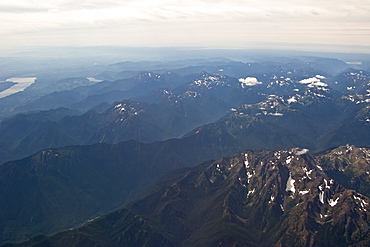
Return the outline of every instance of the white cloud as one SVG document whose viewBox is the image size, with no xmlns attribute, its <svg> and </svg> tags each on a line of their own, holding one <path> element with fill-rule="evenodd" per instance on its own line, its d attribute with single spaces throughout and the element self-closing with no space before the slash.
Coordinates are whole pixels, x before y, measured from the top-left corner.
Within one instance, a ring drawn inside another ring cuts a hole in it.
<svg viewBox="0 0 370 247">
<path fill-rule="evenodd" d="M 245 78 L 240 78 L 239 81 L 241 83 L 241 87 L 244 88 L 250 86 L 254 86 L 260 84 L 262 84 L 262 82 L 259 82 L 257 78 L 253 77 L 249 77 Z"/>
</svg>

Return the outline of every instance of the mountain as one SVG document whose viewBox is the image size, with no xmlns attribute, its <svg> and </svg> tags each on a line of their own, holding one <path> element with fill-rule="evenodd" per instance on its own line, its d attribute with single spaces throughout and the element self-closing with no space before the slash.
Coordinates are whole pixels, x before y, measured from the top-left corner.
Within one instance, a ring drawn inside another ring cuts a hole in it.
<svg viewBox="0 0 370 247">
<path fill-rule="evenodd" d="M 82 114 L 74 110 L 63 108 L 52 110 L 20 114 L 0 122 L 0 133 L 2 133 L 0 163 L 8 160 L 22 158 L 46 148 L 58 147 L 77 144 L 91 144 L 99 142 L 116 143 L 132 139 L 144 142 L 152 142 L 181 136 L 191 130 L 200 125 L 215 121 L 226 113 L 228 109 L 228 105 L 214 97 L 189 91 L 179 94 L 169 93 L 172 91 L 163 89 L 155 91 L 161 94 L 161 99 L 154 103 L 144 103 L 128 100 L 121 101 L 104 108 L 105 110 L 99 113 L 94 110 Z"/>
<path fill-rule="evenodd" d="M 362 194 L 346 187 L 325 173 L 321 160 L 325 159 L 327 163 L 335 166 L 337 162 L 329 161 L 328 158 L 334 155 L 339 159 L 346 159 L 363 152 L 364 156 L 357 156 L 362 162 L 369 163 L 364 157 L 369 157 L 370 149 L 341 147 L 323 155 L 311 156 L 306 150 L 297 148 L 277 151 L 248 151 L 234 156 L 206 162 L 196 167 L 174 172 L 162 178 L 153 189 L 138 200 L 119 210 L 94 220 L 77 229 L 73 229 L 47 237 L 39 237 L 19 245 L 7 245 L 12 246 L 143 246 L 299 246 L 367 246 L 370 242 L 369 221 L 370 213 L 369 198 Z"/>
<path fill-rule="evenodd" d="M 355 111 L 342 121 L 341 123 L 321 137 L 318 145 L 319 149 L 321 147 L 332 148 L 339 145 L 352 144 L 358 146 L 369 146 L 368 140 L 369 140 L 370 113 L 368 104 L 363 104 L 357 106 L 357 111 Z"/>
<path fill-rule="evenodd" d="M 87 110 L 101 103 L 106 102 L 111 103 L 122 100 L 124 98 L 130 98 L 144 94 L 158 88 L 169 87 L 174 87 L 182 82 L 180 77 L 173 75 L 168 77 L 166 73 L 161 75 L 151 72 L 142 72 L 131 78 L 123 79 L 112 81 L 100 81 L 91 85 L 75 87 L 69 90 L 55 91 L 45 95 L 43 95 L 32 101 L 27 103 L 27 104 L 16 107 L 12 110 L 16 113 L 39 110 L 47 110 L 55 108 L 64 107 L 70 108 L 73 106 L 78 110 Z M 96 97 L 96 100 L 87 105 L 87 102 L 89 97 Z M 173 80 L 175 76 L 177 80 Z"/>
<path fill-rule="evenodd" d="M 231 109 L 229 113 L 216 122 L 197 128 L 186 135 L 202 135 L 203 132 L 215 134 L 221 132 L 230 137 L 240 147 L 254 150 L 263 149 L 283 149 L 297 146 L 302 147 L 306 147 L 316 152 L 342 145 L 349 143 L 364 146 L 370 146 L 368 135 L 369 133 L 367 116 L 368 107 L 368 103 L 356 104 L 351 101 L 342 98 L 338 92 L 332 89 L 318 77 L 304 79 L 297 89 L 294 94 L 286 95 L 268 95 L 266 99 L 254 104 L 243 104 L 237 107 Z"/>
<path fill-rule="evenodd" d="M 248 149 L 248 156 L 271 161 L 272 151 L 258 151 L 265 149 L 300 155 L 305 152 L 294 147 L 308 148 L 314 153 L 349 143 L 369 148 L 368 76 L 366 71 L 349 70 L 342 72 L 346 65 L 336 60 L 305 58 L 277 62 L 239 63 L 231 61 L 218 61 L 207 65 L 207 73 L 203 65 L 166 70 L 163 64 L 149 63 L 157 72 L 141 72 L 134 77 L 109 81 L 94 81 L 93 85 L 73 87 L 73 79 L 63 82 L 73 90 L 58 91 L 38 98 L 32 102 L 25 100 L 25 104 L 13 112 L 35 109 L 50 109 L 46 111 L 29 112 L 2 120 L 0 124 L 0 159 L 4 161 L 31 155 L 27 158 L 6 163 L 0 167 L 0 202 L 0 219 L 1 241 L 20 241 L 39 234 L 47 234 L 73 227 L 127 204 L 135 195 L 164 173 L 179 168 L 193 166 L 205 160 L 223 157 Z M 367 203 L 367 181 L 360 161 L 359 168 L 337 168 L 331 161 L 331 156 L 311 156 L 304 154 L 307 159 L 304 164 L 297 163 L 323 179 L 308 185 L 310 191 L 333 178 L 333 191 L 314 194 L 312 198 L 301 198 L 299 192 L 283 196 L 284 186 L 265 196 L 262 187 L 252 187 L 246 191 L 246 182 L 237 186 L 225 171 L 211 162 L 204 164 L 201 169 L 211 164 L 227 175 L 224 184 L 207 195 L 208 185 L 199 177 L 187 176 L 183 182 L 176 174 L 166 178 L 176 184 L 181 180 L 180 196 L 174 203 L 163 200 L 163 205 L 156 204 L 166 197 L 163 192 L 153 195 L 154 201 L 148 201 L 138 208 L 138 201 L 122 209 L 118 217 L 112 211 L 112 217 L 78 237 L 97 245 L 129 245 L 129 241 L 144 244 L 177 245 L 181 242 L 194 246 L 212 245 L 218 241 L 227 245 L 257 245 L 262 241 L 266 246 L 294 241 L 316 245 L 332 245 L 336 242 L 320 235 L 322 229 L 335 232 L 334 236 L 349 244 L 362 241 L 353 226 L 364 224 L 366 216 L 338 210 L 338 214 L 346 217 L 328 222 L 318 221 L 318 211 L 326 219 L 328 207 L 316 203 L 326 204 L 324 197 L 339 192 L 350 195 L 347 189 L 356 190 L 355 198 L 364 198 L 363 204 Z M 224 207 L 227 193 L 223 186 L 236 191 L 230 198 L 240 198 L 239 191 L 250 196 L 227 206 L 226 212 L 232 212 L 245 223 L 224 221 Z M 302 174 L 280 159 L 275 181 L 296 181 Z M 312 206 L 317 215 L 306 215 L 302 222 L 296 222 L 283 212 L 292 210 L 298 215 Z M 260 167 L 256 162 L 255 168 L 262 180 L 258 183 L 271 184 L 263 170 L 273 168 L 269 166 Z M 269 208 L 264 203 L 267 198 L 283 195 L 274 207 Z M 218 226 L 223 224 L 231 231 L 218 240 Z M 111 76 L 118 79 L 119 68 L 127 63 L 113 65 Z M 252 201 L 253 188 L 258 189 L 262 197 Z M 343 159 L 338 167 L 343 167 L 358 156 Z M 31 241 L 42 243 L 53 240 L 41 236 Z M 214 214 L 203 211 L 202 206 L 210 211 L 209 201 L 216 207 Z M 351 223 L 344 231 L 337 223 L 341 220 Z M 153 206 L 158 215 L 145 211 L 145 204 Z M 241 169 L 238 174 L 248 172 L 245 179 L 252 179 L 253 172 Z M 194 184 L 200 183 L 200 192 L 187 183 L 188 179 Z M 290 227 L 294 225 L 303 230 L 303 237 Z M 245 212 L 245 205 L 257 205 L 250 209 L 252 213 Z M 327 202 L 333 204 L 339 198 L 327 197 Z M 291 206 L 302 201 L 311 206 Z M 82 76 L 77 83 L 89 83 Z M 193 209 L 197 202 L 201 204 L 200 209 Z M 306 191 L 306 184 L 300 184 L 302 191 Z M 171 221 L 164 224 L 158 217 Z M 247 223 L 247 219 L 255 219 L 253 224 Z M 122 75 L 134 72 L 122 70 Z M 200 225 L 195 231 L 188 229 Z M 192 194 L 201 196 L 194 200 Z M 340 235 L 345 231 L 345 241 Z M 242 163 L 243 154 L 237 159 Z M 71 108 L 55 108 L 66 105 Z M 220 180 L 215 176 L 212 183 Z M 119 228 L 110 229 L 112 224 Z M 162 182 L 166 188 L 169 182 Z M 203 240 L 197 234 L 206 236 Z M 231 161 L 224 157 L 226 164 Z M 193 218 L 197 214 L 201 220 Z M 284 235 L 285 229 L 290 235 Z M 355 203 L 349 202 L 351 208 Z"/>
<path fill-rule="evenodd" d="M 358 143 L 369 147 L 367 123 L 367 103 L 357 104 L 340 96 L 317 77 L 305 79 L 307 83 L 299 83 L 301 88 L 292 95 L 269 95 L 266 100 L 253 104 L 247 104 L 231 109 L 229 113 L 217 121 L 194 129 L 180 139 L 176 139 L 148 144 L 133 142 L 125 142 L 115 145 L 73 146 L 58 149 L 50 148 L 23 160 L 6 163 L 1 167 L 0 172 L 3 182 L 3 201 L 22 190 L 43 191 L 38 203 L 48 205 L 53 204 L 55 191 L 61 191 L 59 197 L 65 198 L 66 204 L 58 203 L 61 208 L 47 207 L 38 210 L 28 211 L 21 206 L 18 208 L 26 215 L 15 215 L 11 213 L 15 205 L 34 205 L 31 194 L 20 194 L 18 199 L 2 209 L 4 220 L 3 229 L 12 229 L 5 232 L 2 238 L 8 240 L 32 237 L 14 229 L 29 229 L 32 234 L 47 233 L 73 226 L 118 206 L 150 182 L 167 171 L 184 166 L 191 166 L 208 159 L 222 157 L 247 149 L 253 150 L 268 149 L 272 150 L 299 147 L 308 148 L 316 152 L 332 147 L 334 138 L 338 138 L 336 144 Z M 194 119 L 204 121 L 217 114 L 224 104 L 206 92 L 186 91 L 181 94 L 165 89 L 159 89 L 151 94 L 147 99 L 149 103 L 143 103 L 127 100 L 115 103 L 102 113 L 89 112 L 80 116 L 74 115 L 67 110 L 60 109 L 58 114 L 53 111 L 19 116 L 15 119 L 1 122 L 10 128 L 17 126 L 20 131 L 4 131 L 4 137 L 9 133 L 17 133 L 20 137 L 17 150 L 21 153 L 31 143 L 33 148 L 40 148 L 38 141 L 52 145 L 70 142 L 118 142 L 123 139 L 137 138 L 145 141 L 158 139 L 197 123 Z M 32 178 L 33 184 L 15 184 L 19 181 L 26 181 L 34 172 L 32 167 L 50 167 L 51 173 L 38 173 Z M 28 225 L 35 212 L 41 215 L 37 224 Z M 44 160 L 37 157 L 47 153 L 54 157 L 45 164 Z M 102 181 L 111 181 L 111 176 L 119 176 L 124 181 L 102 183 Z M 129 151 L 133 155 L 126 159 L 121 158 L 120 153 L 124 154 Z M 351 120 L 363 124 L 363 128 L 355 128 Z M 78 206 L 69 206 L 69 200 L 79 201 Z M 92 169 L 97 170 L 90 177 L 83 174 Z M 90 167 L 99 166 L 104 164 L 104 172 Z M 25 135 L 34 126 L 40 126 L 36 131 Z M 342 126 L 346 127 L 347 135 L 343 135 L 344 131 L 337 130 Z M 63 168 L 62 173 L 54 166 L 59 163 Z M 79 177 L 77 182 L 71 183 L 70 177 Z M 75 188 L 81 188 L 80 194 L 72 193 Z M 80 208 L 91 207 L 82 214 Z M 128 171 L 120 167 L 127 163 Z M 67 211 L 71 207 L 76 207 L 76 211 Z M 95 173 L 104 178 L 95 179 Z M 218 103 L 220 108 L 211 108 Z M 15 176 L 10 180 L 9 172 Z M 111 199 L 107 199 L 104 195 L 110 195 Z M 96 189 L 91 192 L 88 186 Z M 58 181 L 57 186 L 51 181 Z M 14 219 L 5 218 L 11 215 Z"/>
<path fill-rule="evenodd" d="M 345 94 L 367 94 L 367 90 L 369 89 L 369 84 L 370 76 L 369 72 L 361 70 L 352 69 L 348 69 L 348 70 L 337 75 L 331 80 L 331 86 L 337 90 Z"/>
<path fill-rule="evenodd" d="M 122 100 L 144 95 L 152 90 L 160 88 L 173 88 L 188 83 L 194 74 L 199 74 L 205 71 L 211 74 L 216 74 L 237 80 L 241 78 L 254 77 L 265 84 L 284 78 L 293 80 L 308 76 L 322 75 L 329 77 L 336 74 L 349 66 L 342 61 L 332 59 L 299 57 L 291 59 L 287 58 L 270 59 L 270 61 L 248 62 L 240 62 L 222 58 L 214 59 L 187 60 L 163 62 L 140 62 L 136 63 L 128 62 L 118 63 L 106 66 L 96 64 L 91 68 L 71 68 L 62 70 L 54 69 L 37 73 L 37 81 L 24 91 L 1 100 L 0 114 L 7 116 L 22 112 L 38 110 L 47 110 L 62 107 L 73 108 L 82 111 L 86 111 L 98 104 L 105 102 L 111 103 Z"/>
<path fill-rule="evenodd" d="M 29 155 L 46 147 L 63 146 L 72 144 L 74 139 L 67 136 L 56 127 L 55 123 L 68 116 L 79 114 L 79 112 L 65 108 L 60 108 L 55 110 L 27 113 L 29 114 L 19 114 L 11 118 L 6 119 L 0 122 L 0 134 L 2 137 L 0 141 L 0 164 L 8 160 L 19 158 Z"/>
<path fill-rule="evenodd" d="M 167 151 L 165 156 L 161 155 L 161 147 L 155 148 L 151 145 L 144 145 L 133 141 L 114 146 L 103 144 L 88 146 L 78 146 L 66 148 L 46 150 L 28 158 L 14 162 L 6 163 L 0 167 L 2 189 L 0 196 L 2 201 L 7 201 L 7 204 L 1 203 L 1 239 L 9 241 L 31 237 L 36 232 L 50 232 L 67 228 L 114 208 L 124 202 L 137 187 L 143 186 L 162 171 L 159 166 L 163 164 L 169 166 L 177 166 L 178 162 L 172 164 L 164 161 L 165 158 L 176 160 L 177 152 L 171 150 L 172 158 L 168 156 Z M 19 209 L 26 205 L 23 211 Z"/>
<path fill-rule="evenodd" d="M 341 60 L 333 58 L 317 57 L 305 57 L 301 59 L 304 60 L 307 65 L 316 70 L 319 70 L 324 72 L 325 73 L 334 75 L 344 71 L 349 68 L 349 65 L 345 62 Z"/>
<path fill-rule="evenodd" d="M 280 127 L 277 125 L 253 116 L 236 113 L 230 113 L 229 115 L 214 123 L 200 127 L 185 135 L 185 137 L 195 136 L 198 138 L 206 138 L 210 136 L 220 136 L 220 142 L 226 148 L 224 152 L 232 150 L 240 150 L 243 148 L 247 148 L 257 150 L 263 148 L 284 148 L 297 146 L 299 144 L 308 144 L 303 136 L 294 133 L 287 129 Z M 234 147 L 240 147 L 237 149 Z"/>
<path fill-rule="evenodd" d="M 193 166 L 203 161 L 228 154 L 224 145 L 232 141 L 221 142 L 220 135 L 213 135 L 206 138 L 200 138 L 196 136 L 180 139 L 175 139 L 147 144 L 131 141 L 124 142 L 117 144 L 96 144 L 88 146 L 74 146 L 46 149 L 22 160 L 8 162 L 0 166 L 0 201 L 5 202 L 0 204 L 0 241 L 17 241 L 28 238 L 41 233 L 50 233 L 68 228 L 112 210 L 131 198 L 151 182 L 168 171 L 183 167 Z M 233 150 L 228 147 L 228 151 Z"/>
<path fill-rule="evenodd" d="M 136 76 L 111 81 L 96 79 L 92 77 L 75 77 L 63 79 L 49 77 L 42 76 L 27 91 L 2 100 L 2 114 L 13 114 L 30 111 L 55 109 L 61 107 L 71 108 L 84 112 L 102 103 L 107 103 L 111 104 L 122 99 L 132 99 L 142 97 L 154 90 L 163 89 L 174 89 L 177 94 L 182 94 L 188 91 L 193 91 L 216 97 L 231 106 L 254 103 L 258 102 L 264 99 L 266 95 L 291 95 L 310 78 L 320 79 L 325 83 L 333 82 L 329 85 L 335 88 L 336 83 L 342 85 L 339 87 L 351 87 L 349 82 L 338 75 L 338 80 L 333 79 L 332 72 L 328 67 L 338 66 L 340 72 L 344 62 L 321 58 L 304 58 L 299 59 L 284 59 L 271 62 L 247 63 L 228 61 L 224 59 L 207 62 L 202 60 L 207 66 L 199 66 L 197 70 L 191 71 L 184 68 L 180 74 L 176 74 L 182 70 L 172 68 L 179 65 L 169 64 L 167 71 L 162 63 L 146 63 L 151 70 L 159 66 L 158 72 L 153 72 L 138 70 Z M 122 67 L 126 66 L 131 67 L 130 63 L 123 63 L 112 66 Z M 12 98 L 17 99 L 17 103 L 12 102 Z M 363 70 L 358 73 L 367 74 Z M 44 88 L 48 88 L 49 92 L 45 92 Z M 114 71 L 120 71 L 115 67 Z M 46 85 L 47 81 L 52 81 Z"/>
<path fill-rule="evenodd" d="M 356 148 L 353 146 L 348 145 L 333 149 L 325 152 L 321 157 L 322 167 L 329 176 L 333 178 L 339 182 L 347 188 L 355 190 L 369 197 L 370 197 L 370 180 L 369 176 L 370 170 L 369 161 L 370 157 L 369 148 Z"/>
<path fill-rule="evenodd" d="M 370 117 L 369 109 L 370 95 L 370 76 L 368 72 L 355 70 L 351 70 L 338 75 L 335 79 L 333 86 L 336 86 L 339 91 L 346 92 L 337 103 L 343 110 L 346 114 L 342 122 L 323 136 L 319 142 L 319 146 L 334 147 L 348 143 L 358 146 L 366 146 L 370 145 L 366 141 L 369 137 L 368 133 Z"/>
<path fill-rule="evenodd" d="M 264 149 L 288 148 L 298 146 L 309 147 L 309 141 L 302 136 L 278 125 L 257 117 L 246 114 L 234 111 L 216 123 L 205 125 L 187 134 L 183 138 L 145 144 L 130 141 L 114 145 L 103 144 L 90 146 L 73 146 L 62 148 L 50 148 L 42 151 L 26 159 L 6 163 L 0 167 L 0 173 L 3 191 L 1 198 L 11 198 L 16 194 L 14 201 L 8 203 L 0 210 L 3 214 L 3 240 L 20 239 L 33 236 L 25 234 L 22 229 L 33 234 L 48 233 L 78 224 L 89 218 L 96 216 L 122 203 L 150 182 L 165 172 L 180 167 L 191 166 L 208 159 L 228 155 L 247 148 L 254 149 Z M 73 130 L 69 136 L 75 138 L 86 135 L 85 131 L 95 128 L 94 124 L 101 126 L 106 126 L 107 130 L 100 133 L 113 133 L 94 137 L 94 139 L 119 137 L 119 127 L 128 130 L 134 126 L 137 131 L 124 131 L 120 133 L 137 134 L 140 126 L 146 123 L 154 125 L 155 121 L 145 122 L 149 117 L 139 120 L 135 118 L 143 114 L 152 114 L 163 120 L 165 115 L 158 111 L 154 111 L 155 107 L 131 101 L 123 101 L 112 106 L 102 114 L 87 113 L 81 116 L 68 116 L 59 120 L 60 125 Z M 158 133 L 148 125 L 144 126 L 142 134 L 146 137 Z M 20 209 L 24 214 L 14 214 L 14 205 L 26 205 L 34 210 Z M 165 97 L 171 102 L 179 101 L 178 94 L 171 97 Z M 49 138 L 53 136 L 49 133 L 44 135 L 39 131 L 39 137 Z M 29 221 L 37 214 L 37 223 Z M 35 147 L 38 139 L 33 138 L 31 142 Z M 28 181 L 30 178 L 31 182 L 18 184 L 17 181 Z M 37 209 L 35 204 L 40 205 L 49 205 Z M 55 191 L 59 191 L 56 205 Z M 188 99 L 199 102 L 195 96 Z M 66 129 L 60 128 L 60 132 L 65 133 Z M 17 191 L 27 191 L 18 195 Z M 70 201 L 79 203 L 71 205 Z"/>
</svg>

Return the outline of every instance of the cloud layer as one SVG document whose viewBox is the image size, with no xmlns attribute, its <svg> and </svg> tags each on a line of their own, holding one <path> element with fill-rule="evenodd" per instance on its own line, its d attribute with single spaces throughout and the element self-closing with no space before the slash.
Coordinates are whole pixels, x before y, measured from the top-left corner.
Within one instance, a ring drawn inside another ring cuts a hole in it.
<svg viewBox="0 0 370 247">
<path fill-rule="evenodd" d="M 79 1 L 61 0 L 18 0 L 8 1 L 0 0 L 0 34 L 3 38 L 0 42 L 1 46 L 64 45 L 128 45 L 151 46 L 185 45 L 194 46 L 240 48 L 249 44 L 277 42 L 278 43 L 307 43 L 367 46 L 370 39 L 370 1 L 364 0 L 345 1 L 319 0 L 300 1 L 296 0 L 279 1 L 267 0 L 254 1 L 232 0 L 187 0 L 170 1 L 166 0 L 127 0 L 123 1 L 105 0 L 83 0 Z"/>
</svg>

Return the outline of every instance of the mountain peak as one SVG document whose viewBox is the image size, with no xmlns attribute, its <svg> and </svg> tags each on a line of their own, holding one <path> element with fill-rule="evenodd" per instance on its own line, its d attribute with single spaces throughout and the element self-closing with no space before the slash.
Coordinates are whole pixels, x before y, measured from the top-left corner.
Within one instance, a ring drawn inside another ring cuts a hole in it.
<svg viewBox="0 0 370 247">
<path fill-rule="evenodd" d="M 161 75 L 156 73 L 144 71 L 145 72 L 142 72 L 138 74 L 133 78 L 137 80 L 154 79 L 160 79 L 161 77 Z"/>
<path fill-rule="evenodd" d="M 225 75 L 219 74 L 210 74 L 207 72 L 204 71 L 200 73 L 200 74 L 196 79 L 192 81 L 191 85 L 194 86 L 202 87 L 206 88 L 211 89 L 214 87 L 219 87 L 219 86 L 223 87 L 225 86 L 229 87 L 233 84 L 230 83 L 230 78 L 226 77 Z"/>
</svg>

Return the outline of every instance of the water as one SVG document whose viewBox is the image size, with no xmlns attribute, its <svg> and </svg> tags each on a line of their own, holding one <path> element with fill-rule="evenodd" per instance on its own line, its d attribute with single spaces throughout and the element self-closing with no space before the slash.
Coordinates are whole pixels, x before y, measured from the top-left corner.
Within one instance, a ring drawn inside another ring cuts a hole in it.
<svg viewBox="0 0 370 247">
<path fill-rule="evenodd" d="M 1 92 L 0 93 L 0 98 L 3 98 L 16 93 L 22 91 L 34 83 L 37 78 L 35 77 L 21 77 L 17 78 L 10 78 L 5 81 L 10 81 L 18 83 L 9 88 Z"/>
</svg>

